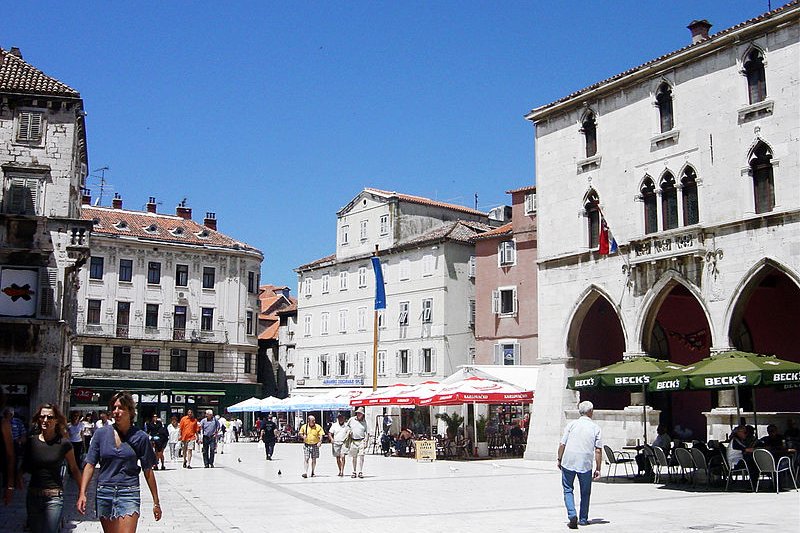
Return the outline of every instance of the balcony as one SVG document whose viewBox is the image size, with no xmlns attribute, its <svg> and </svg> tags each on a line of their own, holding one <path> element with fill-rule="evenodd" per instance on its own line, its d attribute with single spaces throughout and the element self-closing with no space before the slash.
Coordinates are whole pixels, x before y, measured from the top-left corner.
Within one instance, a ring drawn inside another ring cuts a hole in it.
<svg viewBox="0 0 800 533">
<path fill-rule="evenodd" d="M 151 327 L 136 325 L 125 325 L 112 323 L 89 324 L 84 321 L 78 324 L 77 328 L 80 335 L 102 338 L 162 341 L 181 341 L 195 343 L 224 344 L 228 342 L 227 330 L 220 330 L 202 331 L 198 329 L 163 327 Z"/>
<path fill-rule="evenodd" d="M 694 230 L 675 231 L 631 242 L 631 258 L 630 262 L 632 265 L 640 263 L 652 262 L 670 258 L 677 258 L 683 256 L 692 256 L 703 257 L 706 253 L 705 235 L 702 229 L 692 229 Z"/>
</svg>

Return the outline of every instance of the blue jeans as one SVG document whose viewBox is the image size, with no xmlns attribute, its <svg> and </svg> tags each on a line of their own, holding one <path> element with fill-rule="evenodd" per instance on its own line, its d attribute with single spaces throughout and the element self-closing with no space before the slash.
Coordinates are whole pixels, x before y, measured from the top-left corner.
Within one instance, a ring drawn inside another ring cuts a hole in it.
<svg viewBox="0 0 800 533">
<path fill-rule="evenodd" d="M 567 511 L 568 518 L 576 517 L 576 512 L 573 491 L 574 481 L 576 476 L 578 477 L 580 489 L 580 513 L 578 516 L 580 522 L 588 522 L 588 516 L 592 479 L 593 472 L 591 470 L 586 472 L 577 472 L 562 468 L 562 485 L 564 496 L 564 500 Z"/>
<path fill-rule="evenodd" d="M 272 456 L 273 455 L 276 442 L 274 441 L 266 441 L 264 442 L 265 446 L 266 456 L 270 460 Z"/>
<path fill-rule="evenodd" d="M 216 442 L 216 437 L 212 436 L 203 436 L 203 458 L 205 466 L 213 466 L 217 443 Z"/>
<path fill-rule="evenodd" d="M 33 494 L 28 492 L 26 503 L 28 522 L 30 528 L 33 533 L 58 533 L 61 529 L 61 520 L 63 508 L 63 496 L 42 496 Z"/>
</svg>

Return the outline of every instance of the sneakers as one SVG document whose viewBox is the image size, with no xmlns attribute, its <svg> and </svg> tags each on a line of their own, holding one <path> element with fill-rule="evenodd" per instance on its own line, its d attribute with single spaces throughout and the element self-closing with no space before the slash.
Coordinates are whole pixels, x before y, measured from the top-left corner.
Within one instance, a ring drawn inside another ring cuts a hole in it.
<svg viewBox="0 0 800 533">
<path fill-rule="evenodd" d="M 578 529 L 578 520 L 577 516 L 574 516 L 569 518 L 568 528 L 573 529 Z"/>
<path fill-rule="evenodd" d="M 579 526 L 587 526 L 589 525 L 589 521 L 587 520 L 579 520 Z"/>
</svg>

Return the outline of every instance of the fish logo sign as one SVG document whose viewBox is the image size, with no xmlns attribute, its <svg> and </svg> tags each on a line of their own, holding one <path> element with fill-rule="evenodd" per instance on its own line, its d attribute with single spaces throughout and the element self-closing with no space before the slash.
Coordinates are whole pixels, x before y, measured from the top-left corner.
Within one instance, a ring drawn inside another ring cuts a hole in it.
<svg viewBox="0 0 800 533">
<path fill-rule="evenodd" d="M 6 287 L 2 289 L 2 292 L 8 296 L 12 301 L 12 302 L 16 302 L 17 300 L 22 299 L 25 301 L 30 301 L 34 293 L 29 284 L 27 284 L 20 286 L 15 283 L 10 284 L 12 285 Z"/>
</svg>

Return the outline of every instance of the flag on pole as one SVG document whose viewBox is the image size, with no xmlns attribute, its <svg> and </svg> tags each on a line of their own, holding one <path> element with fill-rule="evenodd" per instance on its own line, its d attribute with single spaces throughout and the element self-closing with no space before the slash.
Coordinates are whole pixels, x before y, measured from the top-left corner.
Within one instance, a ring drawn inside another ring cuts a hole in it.
<svg viewBox="0 0 800 533">
<path fill-rule="evenodd" d="M 599 236 L 599 247 L 598 251 L 600 255 L 608 255 L 611 253 L 615 253 L 619 250 L 617 244 L 613 236 L 610 232 L 608 225 L 601 213 L 601 220 Z"/>
<path fill-rule="evenodd" d="M 375 276 L 376 287 L 375 292 L 375 303 L 374 310 L 381 310 L 386 308 L 386 299 L 382 268 L 379 258 L 375 256 L 371 258 L 373 268 Z"/>
</svg>

